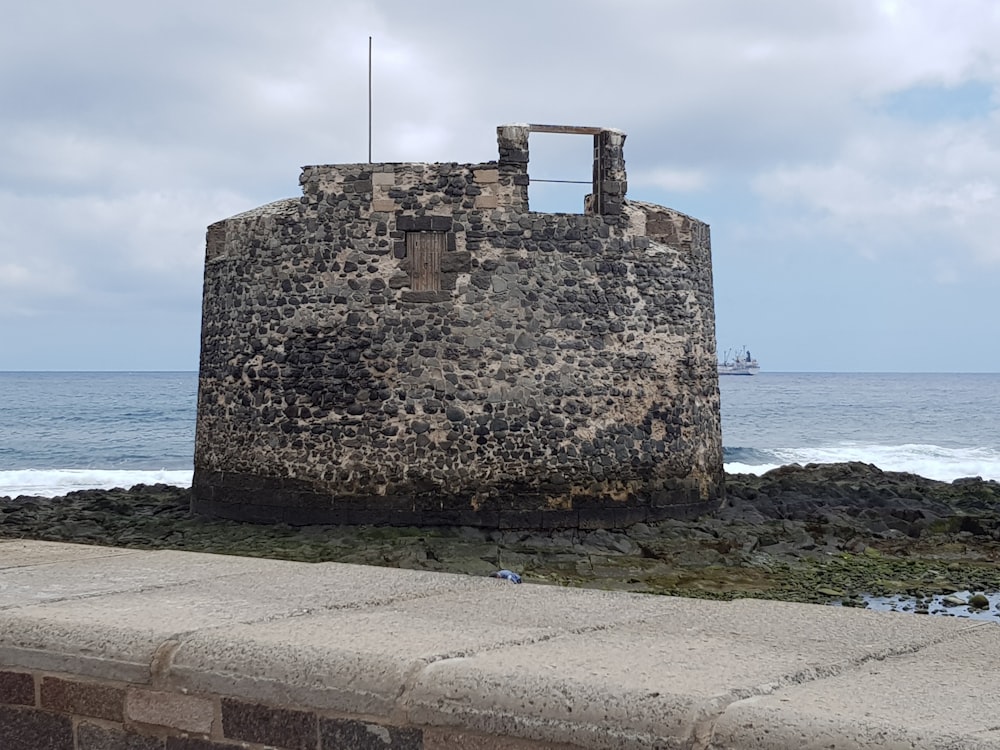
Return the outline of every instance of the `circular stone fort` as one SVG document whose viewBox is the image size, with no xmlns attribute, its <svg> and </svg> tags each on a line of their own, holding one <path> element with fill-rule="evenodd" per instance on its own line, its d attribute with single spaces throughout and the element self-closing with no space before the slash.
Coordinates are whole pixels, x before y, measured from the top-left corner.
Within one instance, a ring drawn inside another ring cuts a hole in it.
<svg viewBox="0 0 1000 750">
<path fill-rule="evenodd" d="M 498 127 L 499 159 L 478 164 L 416 163 L 338 164 L 302 168 L 302 197 L 280 200 L 208 227 L 192 510 L 197 513 L 258 522 L 484 526 L 497 528 L 622 527 L 641 522 L 692 516 L 718 507 L 724 490 L 709 228 L 705 223 L 665 207 L 627 199 L 622 131 L 590 127 L 509 125 Z M 529 210 L 529 136 L 534 131 L 594 138 L 593 186 L 579 213 L 542 213 Z"/>
</svg>

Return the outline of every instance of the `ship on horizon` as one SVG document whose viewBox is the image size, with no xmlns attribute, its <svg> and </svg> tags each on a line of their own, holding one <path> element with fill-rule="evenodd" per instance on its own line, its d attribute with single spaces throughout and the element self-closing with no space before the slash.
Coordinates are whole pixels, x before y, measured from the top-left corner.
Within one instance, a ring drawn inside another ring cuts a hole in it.
<svg viewBox="0 0 1000 750">
<path fill-rule="evenodd" d="M 723 360 L 718 363 L 718 375 L 754 375 L 758 373 L 760 369 L 758 361 L 753 358 L 749 350 L 744 346 L 733 355 L 731 351 L 727 351 Z"/>
</svg>

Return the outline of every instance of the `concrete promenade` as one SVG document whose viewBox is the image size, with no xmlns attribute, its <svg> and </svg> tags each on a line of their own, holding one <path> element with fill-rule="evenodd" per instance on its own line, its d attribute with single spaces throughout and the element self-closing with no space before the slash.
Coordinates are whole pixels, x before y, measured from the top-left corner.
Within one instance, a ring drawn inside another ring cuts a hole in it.
<svg viewBox="0 0 1000 750">
<path fill-rule="evenodd" d="M 1000 748 L 1000 630 L 995 623 L 750 600 L 719 602 L 507 583 L 496 579 L 327 563 L 313 564 L 168 551 L 151 552 L 31 541 L 1 541 L 0 546 L 0 749 L 5 750 L 168 750 L 386 748 L 729 748 L 770 750 L 812 748 Z"/>
</svg>

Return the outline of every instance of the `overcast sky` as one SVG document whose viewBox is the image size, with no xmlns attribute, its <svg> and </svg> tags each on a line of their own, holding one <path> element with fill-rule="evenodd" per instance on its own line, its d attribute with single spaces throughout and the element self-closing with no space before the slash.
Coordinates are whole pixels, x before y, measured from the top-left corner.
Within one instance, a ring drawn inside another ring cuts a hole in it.
<svg viewBox="0 0 1000 750">
<path fill-rule="evenodd" d="M 629 196 L 670 206 L 711 223 L 719 350 L 748 345 L 767 371 L 1000 371 L 1000 4 L 992 0 L 659 0 L 351 1 L 172 0 L 168 4 L 110 0 L 37 0 L 6 5 L 0 38 L 0 370 L 72 369 L 195 370 L 197 366 L 205 227 L 216 220 L 298 192 L 299 166 L 368 159 L 368 36 L 373 36 L 373 160 L 484 162 L 496 158 L 496 124 L 522 122 L 610 126 L 625 130 Z M 530 173 L 537 178 L 589 179 L 589 138 L 533 135 Z M 531 189 L 532 208 L 577 210 L 584 189 L 548 193 Z"/>
</svg>

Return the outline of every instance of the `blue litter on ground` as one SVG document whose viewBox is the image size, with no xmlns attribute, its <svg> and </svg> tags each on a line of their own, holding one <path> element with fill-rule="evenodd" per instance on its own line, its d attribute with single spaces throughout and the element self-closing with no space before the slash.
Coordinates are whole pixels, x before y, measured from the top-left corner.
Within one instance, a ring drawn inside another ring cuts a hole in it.
<svg viewBox="0 0 1000 750">
<path fill-rule="evenodd" d="M 491 577 L 504 579 L 516 584 L 520 584 L 522 581 L 519 575 L 509 570 L 503 569 L 491 574 Z"/>
</svg>

